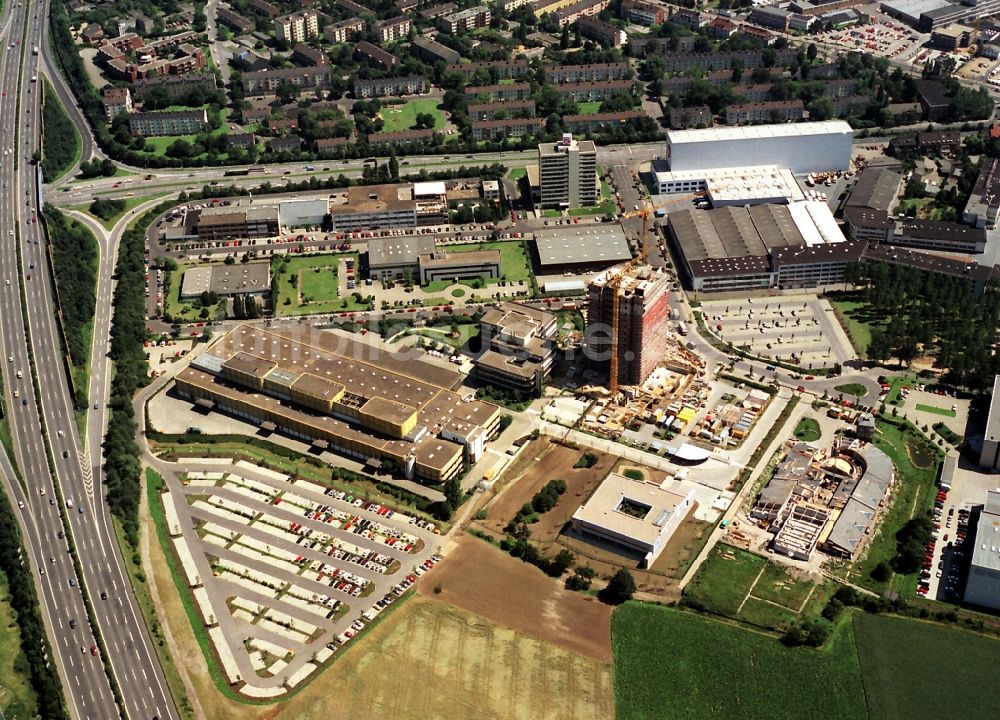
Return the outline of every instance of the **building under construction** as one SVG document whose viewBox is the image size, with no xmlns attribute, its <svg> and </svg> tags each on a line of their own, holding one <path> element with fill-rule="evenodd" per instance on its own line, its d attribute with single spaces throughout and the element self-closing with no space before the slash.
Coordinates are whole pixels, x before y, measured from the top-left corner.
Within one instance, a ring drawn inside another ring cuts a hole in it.
<svg viewBox="0 0 1000 720">
<path fill-rule="evenodd" d="M 664 273 L 647 265 L 637 267 L 617 266 L 596 277 L 591 283 L 588 291 L 587 334 L 590 356 L 593 362 L 606 369 L 610 364 L 614 318 L 614 305 L 618 302 L 618 383 L 622 385 L 641 385 L 662 360 L 667 348 L 669 309 L 669 283 Z"/>
</svg>

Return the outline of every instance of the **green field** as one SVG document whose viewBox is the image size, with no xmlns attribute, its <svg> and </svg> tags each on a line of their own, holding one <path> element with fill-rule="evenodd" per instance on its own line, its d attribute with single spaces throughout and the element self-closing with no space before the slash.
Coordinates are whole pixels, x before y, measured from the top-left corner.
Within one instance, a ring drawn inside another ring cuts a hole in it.
<svg viewBox="0 0 1000 720">
<path fill-rule="evenodd" d="M 31 685 L 25 657 L 22 652 L 20 634 L 15 613 L 9 603 L 7 577 L 0 570 L 0 715 L 9 718 L 35 718 L 37 710 L 36 697 Z"/>
<path fill-rule="evenodd" d="M 684 602 L 693 607 L 738 620 L 767 629 L 784 629 L 795 621 L 799 611 L 815 586 L 814 581 L 805 576 L 798 578 L 791 575 L 785 568 L 760 556 L 719 542 L 684 592 Z"/>
<path fill-rule="evenodd" d="M 996 712 L 998 663 L 1000 659 L 1000 641 L 943 626 L 881 615 L 857 614 L 854 619 L 858 656 L 863 669 L 862 677 L 871 718 L 879 720 L 911 720 L 915 718 L 962 718 L 987 717 Z"/>
<path fill-rule="evenodd" d="M 451 336 L 451 327 L 441 325 L 416 329 L 414 332 L 434 341 L 445 344 L 452 347 L 461 348 L 472 338 L 478 336 L 480 332 L 480 328 L 478 324 L 468 323 L 470 324 L 459 324 L 457 330 L 458 334 L 456 338 Z"/>
<path fill-rule="evenodd" d="M 802 417 L 797 424 L 793 433 L 796 438 L 805 442 L 813 442 L 820 439 L 821 435 L 821 430 L 819 424 L 815 419 L 807 417 Z"/>
<path fill-rule="evenodd" d="M 814 720 L 818 718 L 892 720 L 987 717 L 995 713 L 997 659 L 1000 654 L 1000 641 L 951 628 L 902 618 L 856 612 L 840 623 L 823 649 L 787 648 L 772 638 L 722 622 L 667 607 L 629 603 L 615 610 L 612 623 L 617 720 L 756 720 L 766 718 Z"/>
<path fill-rule="evenodd" d="M 872 328 L 880 325 L 873 325 L 870 316 L 870 312 L 866 303 L 851 301 L 829 299 L 831 303 L 837 311 L 837 315 L 844 325 L 848 335 L 855 349 L 860 356 L 864 357 L 870 344 Z"/>
<path fill-rule="evenodd" d="M 890 508 L 885 514 L 868 548 L 854 565 L 848 577 L 850 581 L 879 593 L 890 588 L 910 597 L 915 592 L 917 576 L 893 576 L 888 585 L 871 579 L 870 572 L 880 562 L 889 562 L 896 554 L 896 531 L 918 511 L 929 508 L 933 502 L 940 453 L 920 432 L 908 427 L 900 427 L 884 421 L 878 421 L 874 444 L 892 458 L 896 473 L 896 483 Z"/>
<path fill-rule="evenodd" d="M 868 719 L 851 623 L 843 622 L 822 651 L 786 648 L 771 637 L 718 621 L 666 607 L 628 603 L 614 611 L 612 629 L 617 720 L 678 720 L 693 719 L 758 720 L 765 717 L 786 720 L 832 718 L 839 720 Z"/>
<path fill-rule="evenodd" d="M 335 254 L 300 256 L 286 256 L 285 271 L 278 274 L 278 299 L 275 307 L 276 315 L 292 315 L 333 312 L 351 312 L 371 310 L 370 304 L 357 302 L 352 295 L 342 298 L 338 294 L 337 267 L 341 258 L 348 256 L 357 258 L 357 253 L 339 253 Z M 292 285 L 292 277 L 297 278 L 297 288 Z M 360 287 L 354 291 L 364 295 Z"/>
<path fill-rule="evenodd" d="M 383 107 L 379 114 L 383 121 L 383 132 L 395 132 L 408 130 L 414 127 L 417 113 L 426 113 L 434 116 L 434 130 L 440 130 L 444 127 L 445 121 L 444 113 L 437 106 L 439 101 L 432 99 L 421 99 L 410 101 L 402 105 Z"/>
<path fill-rule="evenodd" d="M 509 169 L 506 175 L 506 178 L 515 181 L 519 180 L 527 175 L 526 167 L 514 167 Z"/>
<path fill-rule="evenodd" d="M 530 262 L 525 253 L 523 245 L 520 241 L 496 241 L 447 246 L 447 253 L 453 253 L 486 250 L 499 250 L 501 255 L 501 279 L 488 279 L 484 282 L 488 285 L 495 285 L 501 280 L 516 283 L 523 281 L 527 283 L 531 276 Z M 429 292 L 439 292 L 453 284 L 450 280 L 438 280 L 425 285 L 424 289 Z M 463 284 L 469 284 L 470 280 L 462 280 Z"/>
<path fill-rule="evenodd" d="M 948 417 L 956 417 L 956 412 L 951 410 L 950 408 L 942 408 L 921 404 L 916 404 L 916 410 L 943 416 Z"/>
</svg>

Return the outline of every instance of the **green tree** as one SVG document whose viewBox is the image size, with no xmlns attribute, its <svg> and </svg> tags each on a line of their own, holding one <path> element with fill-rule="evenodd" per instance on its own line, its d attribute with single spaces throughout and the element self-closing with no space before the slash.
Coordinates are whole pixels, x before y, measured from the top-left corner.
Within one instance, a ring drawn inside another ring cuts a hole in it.
<svg viewBox="0 0 1000 720">
<path fill-rule="evenodd" d="M 600 591 L 599 597 L 604 603 L 615 605 L 621 604 L 631 599 L 636 591 L 636 586 L 635 581 L 631 573 L 625 568 L 620 568 L 613 576 L 605 588 Z"/>
</svg>

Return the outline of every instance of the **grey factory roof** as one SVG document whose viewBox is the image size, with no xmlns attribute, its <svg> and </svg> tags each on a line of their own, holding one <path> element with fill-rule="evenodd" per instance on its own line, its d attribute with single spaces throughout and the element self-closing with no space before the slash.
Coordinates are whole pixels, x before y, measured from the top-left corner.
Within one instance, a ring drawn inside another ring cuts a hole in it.
<svg viewBox="0 0 1000 720">
<path fill-rule="evenodd" d="M 979 518 L 971 562 L 973 568 L 984 568 L 1000 572 L 1000 492 L 988 490 L 985 504 Z"/>
<path fill-rule="evenodd" d="M 395 266 L 402 265 L 416 265 L 421 254 L 434 253 L 434 241 L 432 236 L 398 236 L 397 237 L 373 238 L 368 243 L 369 267 Z"/>
<path fill-rule="evenodd" d="M 791 265 L 803 265 L 818 262 L 855 262 L 860 260 L 867 245 L 862 242 L 843 242 L 805 247 L 786 247 L 775 250 L 773 257 L 775 268 Z"/>
<path fill-rule="evenodd" d="M 860 207 L 883 211 L 889 211 L 893 204 L 902 182 L 902 176 L 898 173 L 889 170 L 878 168 L 866 168 L 859 176 L 846 202 L 845 207 Z"/>
<path fill-rule="evenodd" d="M 966 208 L 966 213 L 975 212 L 982 214 L 986 213 L 987 208 L 1000 206 L 1000 160 L 993 158 L 984 158 L 979 170 L 979 174 Z"/>
<path fill-rule="evenodd" d="M 843 508 L 828 537 L 827 542 L 840 548 L 852 555 L 856 552 L 865 535 L 865 531 L 873 522 L 876 511 L 852 497 Z"/>
<path fill-rule="evenodd" d="M 574 225 L 566 227 L 542 229 L 535 232 L 535 242 L 541 267 L 559 265 L 585 265 L 599 263 L 611 264 L 630 260 L 632 257 L 624 231 L 620 225 L 582 226 Z"/>
<path fill-rule="evenodd" d="M 979 242 L 986 243 L 986 231 L 982 228 L 975 228 L 954 222 L 931 220 L 921 220 L 910 218 L 898 221 L 902 236 L 915 238 L 930 239 L 940 242 L 951 242 L 960 243 Z"/>
<path fill-rule="evenodd" d="M 958 260 L 927 252 L 883 244 L 867 246 L 863 254 L 864 259 L 871 261 L 882 261 L 930 271 L 939 272 L 958 277 L 965 277 L 973 280 L 987 282 L 996 275 L 1000 275 L 1000 270 L 993 266 L 981 265 L 973 261 Z"/>
</svg>

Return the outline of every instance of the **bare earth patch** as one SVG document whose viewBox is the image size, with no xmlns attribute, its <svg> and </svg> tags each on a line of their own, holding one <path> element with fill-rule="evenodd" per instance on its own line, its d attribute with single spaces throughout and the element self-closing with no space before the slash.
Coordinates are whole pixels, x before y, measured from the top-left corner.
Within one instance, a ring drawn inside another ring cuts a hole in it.
<svg viewBox="0 0 1000 720">
<path fill-rule="evenodd" d="M 611 662 L 610 608 L 592 597 L 566 590 L 561 582 L 549 578 L 536 568 L 515 558 L 476 538 L 464 537 L 457 540 L 457 546 L 438 567 L 425 576 L 418 589 L 420 594 L 432 594 L 434 586 L 440 586 L 441 592 L 433 596 L 542 641 L 549 642 L 603 663 Z"/>
</svg>

